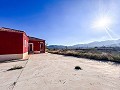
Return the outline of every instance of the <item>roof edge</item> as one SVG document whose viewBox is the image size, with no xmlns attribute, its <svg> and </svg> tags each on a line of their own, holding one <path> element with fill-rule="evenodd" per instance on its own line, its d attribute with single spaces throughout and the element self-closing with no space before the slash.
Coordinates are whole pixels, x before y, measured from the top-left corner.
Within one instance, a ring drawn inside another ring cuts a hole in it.
<svg viewBox="0 0 120 90">
<path fill-rule="evenodd" d="M 19 33 L 23 33 L 27 36 L 26 32 L 25 32 L 21 30 L 12 29 L 12 28 L 0 27 L 0 30 L 8 32 L 12 32 Z"/>
<path fill-rule="evenodd" d="M 33 40 L 40 41 L 44 41 L 46 40 L 34 37 L 28 36 L 29 40 Z"/>
</svg>

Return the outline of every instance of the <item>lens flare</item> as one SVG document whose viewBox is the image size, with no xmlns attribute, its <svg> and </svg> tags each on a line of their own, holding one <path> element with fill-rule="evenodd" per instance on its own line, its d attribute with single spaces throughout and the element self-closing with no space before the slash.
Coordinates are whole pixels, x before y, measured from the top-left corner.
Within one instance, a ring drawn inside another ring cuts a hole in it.
<svg viewBox="0 0 120 90">
<path fill-rule="evenodd" d="M 108 17 L 102 17 L 98 19 L 93 23 L 93 28 L 97 28 L 103 30 L 101 29 L 105 29 L 105 28 L 110 26 L 111 22 L 111 19 Z"/>
</svg>

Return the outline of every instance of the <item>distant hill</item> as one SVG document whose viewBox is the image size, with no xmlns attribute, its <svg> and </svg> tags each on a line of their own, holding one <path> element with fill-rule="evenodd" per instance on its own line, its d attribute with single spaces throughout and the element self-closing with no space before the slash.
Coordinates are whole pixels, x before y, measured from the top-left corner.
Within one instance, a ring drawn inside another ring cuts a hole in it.
<svg viewBox="0 0 120 90">
<path fill-rule="evenodd" d="M 47 48 L 52 49 L 65 49 L 66 47 L 67 46 L 59 45 L 49 45 L 51 46 L 47 46 Z"/>
<path fill-rule="evenodd" d="M 104 46 L 109 47 L 120 47 L 120 39 L 116 40 L 111 40 L 101 41 L 99 42 L 97 41 L 86 44 L 79 44 L 71 46 L 67 46 L 68 50 L 69 49 L 83 48 L 87 48 L 100 47 Z M 51 45 L 47 47 L 50 49 L 55 49 L 53 48 L 58 49 L 65 49 L 66 47 L 66 46 L 60 45 Z"/>
<path fill-rule="evenodd" d="M 109 46 L 113 47 L 118 46 L 120 46 L 120 39 L 116 40 L 112 40 L 102 41 L 99 42 L 97 41 L 86 44 L 81 44 L 73 45 L 73 47 L 96 47 Z"/>
</svg>

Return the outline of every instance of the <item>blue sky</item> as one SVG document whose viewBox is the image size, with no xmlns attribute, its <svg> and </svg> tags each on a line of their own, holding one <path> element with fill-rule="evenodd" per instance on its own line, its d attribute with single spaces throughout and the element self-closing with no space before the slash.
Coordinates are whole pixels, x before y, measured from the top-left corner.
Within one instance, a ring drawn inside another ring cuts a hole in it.
<svg viewBox="0 0 120 90">
<path fill-rule="evenodd" d="M 28 35 L 40 38 L 45 39 L 49 46 L 50 45 L 56 44 L 59 45 L 71 45 L 83 43 L 86 43 L 94 41 L 100 41 L 114 39 L 119 39 L 120 31 L 120 0 L 0 0 L 0 27 L 5 27 L 17 29 L 24 30 Z M 98 28 L 94 28 L 92 27 L 95 21 L 101 17 L 101 16 L 105 16 L 110 18 L 112 24 L 108 27 L 109 29 L 108 33 L 107 31 L 102 28 L 103 29 Z"/>
</svg>

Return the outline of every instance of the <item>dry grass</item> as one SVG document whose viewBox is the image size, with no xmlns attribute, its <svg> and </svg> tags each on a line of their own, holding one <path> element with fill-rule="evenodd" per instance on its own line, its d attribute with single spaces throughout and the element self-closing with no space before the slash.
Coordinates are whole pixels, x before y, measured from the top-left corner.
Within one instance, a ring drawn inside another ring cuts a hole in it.
<svg viewBox="0 0 120 90">
<path fill-rule="evenodd" d="M 8 71 L 20 69 L 24 68 L 21 66 L 15 66 L 7 70 Z"/>
<path fill-rule="evenodd" d="M 68 50 L 51 50 L 53 51 L 48 51 L 49 53 L 58 54 L 69 56 L 71 56 L 85 58 L 97 60 L 109 61 L 120 62 L 120 54 L 109 53 L 101 52 L 93 51 L 95 52 L 91 51 L 82 51 Z"/>
</svg>

